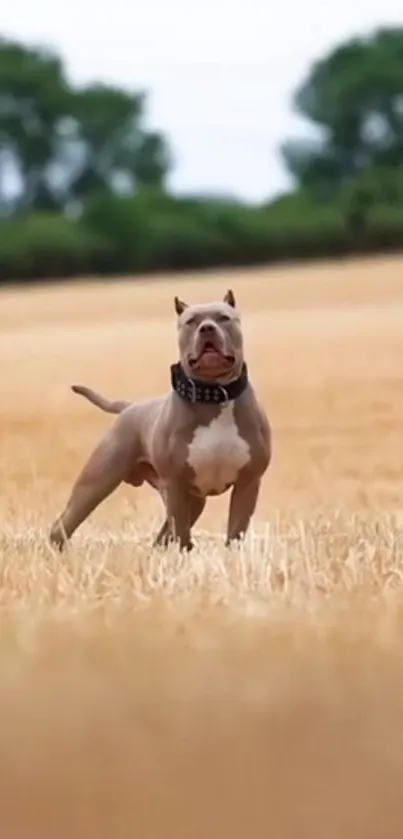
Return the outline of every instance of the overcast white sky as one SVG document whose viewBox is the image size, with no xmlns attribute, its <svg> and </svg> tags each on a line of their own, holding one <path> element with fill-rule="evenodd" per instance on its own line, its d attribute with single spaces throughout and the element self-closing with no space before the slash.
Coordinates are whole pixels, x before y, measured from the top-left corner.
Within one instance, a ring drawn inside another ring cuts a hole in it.
<svg viewBox="0 0 403 839">
<path fill-rule="evenodd" d="M 4 0 L 0 14 L 1 35 L 54 46 L 64 57 L 70 78 L 76 82 L 99 80 L 149 90 L 148 123 L 165 131 L 171 141 L 176 161 L 170 184 L 179 191 L 216 191 L 234 194 L 250 200 L 268 197 L 287 186 L 288 180 L 278 153 L 279 144 L 285 138 L 306 130 L 292 112 L 291 95 L 313 61 L 341 39 L 365 32 L 379 25 L 403 24 L 402 0 L 342 0 L 328 5 L 324 0 L 207 0 L 197 3 L 190 0 L 116 0 L 103 4 L 97 0 Z"/>
</svg>

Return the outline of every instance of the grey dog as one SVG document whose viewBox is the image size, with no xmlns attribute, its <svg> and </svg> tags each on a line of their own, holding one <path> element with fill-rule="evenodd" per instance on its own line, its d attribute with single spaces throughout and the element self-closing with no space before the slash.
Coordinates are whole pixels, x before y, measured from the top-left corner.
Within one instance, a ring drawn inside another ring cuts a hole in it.
<svg viewBox="0 0 403 839">
<path fill-rule="evenodd" d="M 118 416 L 85 464 L 73 487 L 66 507 L 51 528 L 50 541 L 61 549 L 81 523 L 123 482 L 139 488 L 145 481 L 159 492 L 164 505 L 166 518 L 154 541 L 154 545 L 166 545 L 175 539 L 184 550 L 192 548 L 191 529 L 202 513 L 208 496 L 219 496 L 231 488 L 226 541 L 227 545 L 245 535 L 256 506 L 262 478 L 271 461 L 271 429 L 264 411 L 258 402 L 250 382 L 244 357 L 242 327 L 233 292 L 228 290 L 222 302 L 188 305 L 175 297 L 179 353 L 179 361 L 170 367 L 171 387 L 168 395 L 139 402 L 110 401 L 85 386 L 74 386 L 73 390 L 103 410 Z"/>
</svg>

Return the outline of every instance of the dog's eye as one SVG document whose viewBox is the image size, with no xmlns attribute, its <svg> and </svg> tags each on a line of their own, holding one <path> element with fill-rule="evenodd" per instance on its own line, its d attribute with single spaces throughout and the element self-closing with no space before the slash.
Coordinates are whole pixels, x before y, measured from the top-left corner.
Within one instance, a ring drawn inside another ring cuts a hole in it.
<svg viewBox="0 0 403 839">
<path fill-rule="evenodd" d="M 220 315 L 218 319 L 220 323 L 228 322 L 230 321 L 230 317 L 226 315 Z"/>
<path fill-rule="evenodd" d="M 193 325 L 195 322 L 195 318 L 193 317 L 191 317 L 186 320 L 186 325 L 189 326 Z"/>
</svg>

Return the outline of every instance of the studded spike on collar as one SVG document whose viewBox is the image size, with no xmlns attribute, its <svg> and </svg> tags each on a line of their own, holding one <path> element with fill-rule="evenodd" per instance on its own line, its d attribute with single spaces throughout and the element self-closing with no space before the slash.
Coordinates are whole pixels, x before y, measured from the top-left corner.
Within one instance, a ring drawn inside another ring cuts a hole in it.
<svg viewBox="0 0 403 839">
<path fill-rule="evenodd" d="M 219 404 L 224 404 L 237 398 L 244 392 L 248 384 L 248 374 L 246 362 L 243 365 L 240 376 L 226 385 L 222 385 L 216 382 L 209 383 L 190 378 L 186 375 L 180 362 L 171 365 L 171 382 L 173 390 L 182 398 L 190 403 Z"/>
</svg>

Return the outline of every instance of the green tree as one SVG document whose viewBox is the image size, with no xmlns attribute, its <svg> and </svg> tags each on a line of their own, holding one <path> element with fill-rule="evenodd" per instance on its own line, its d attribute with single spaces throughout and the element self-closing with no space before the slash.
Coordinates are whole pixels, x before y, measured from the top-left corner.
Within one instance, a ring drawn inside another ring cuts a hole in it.
<svg viewBox="0 0 403 839">
<path fill-rule="evenodd" d="M 139 186 L 163 189 L 171 161 L 167 144 L 161 133 L 147 131 L 144 125 L 145 95 L 102 84 L 96 84 L 82 88 L 73 88 L 68 85 L 61 60 L 52 52 L 38 48 L 29 48 L 13 41 L 0 39 L 0 211 L 8 208 L 4 185 L 4 171 L 11 170 L 16 181 L 20 181 L 20 193 L 14 209 L 35 210 L 63 209 L 75 202 L 80 206 L 91 196 L 100 192 L 134 192 Z"/>
<path fill-rule="evenodd" d="M 161 190 L 165 184 L 165 180 L 170 168 L 172 160 L 166 143 L 162 135 L 156 132 L 144 133 L 135 147 L 129 160 L 131 164 L 133 176 L 136 183 L 139 186 Z"/>
<path fill-rule="evenodd" d="M 147 132 L 143 126 L 145 98 L 144 94 L 126 92 L 118 88 L 100 84 L 75 91 L 73 109 L 74 120 L 71 125 L 71 149 L 70 160 L 71 170 L 69 189 L 71 196 L 82 200 L 100 192 L 119 192 L 130 193 L 142 185 L 163 188 L 170 164 L 170 157 L 166 141 L 161 134 Z"/>
<path fill-rule="evenodd" d="M 0 38 L 0 163 L 4 172 L 6 166 L 12 169 L 16 178 L 21 181 L 21 193 L 18 202 L 20 206 L 29 208 L 33 206 L 45 208 L 55 204 L 56 196 L 52 186 L 52 164 L 59 154 L 60 128 L 63 118 L 68 110 L 69 90 L 65 79 L 61 62 L 54 54 L 46 50 L 36 50 Z M 3 186 L 0 201 L 3 208 L 7 203 Z M 4 181 L 0 176 L 0 190 Z"/>
<path fill-rule="evenodd" d="M 316 127 L 316 136 L 311 140 L 286 142 L 282 150 L 286 165 L 299 184 L 306 187 L 325 190 L 338 185 L 372 167 L 397 167 L 403 164 L 403 28 L 377 30 L 368 37 L 353 39 L 339 46 L 326 57 L 314 65 L 306 80 L 296 92 L 294 103 L 297 111 Z"/>
</svg>

